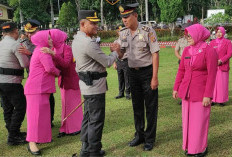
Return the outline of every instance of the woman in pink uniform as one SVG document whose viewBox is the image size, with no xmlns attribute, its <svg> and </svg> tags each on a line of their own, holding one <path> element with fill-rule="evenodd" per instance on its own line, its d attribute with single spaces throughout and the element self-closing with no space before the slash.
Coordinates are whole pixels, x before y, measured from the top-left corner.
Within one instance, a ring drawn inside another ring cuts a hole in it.
<svg viewBox="0 0 232 157">
<path fill-rule="evenodd" d="M 51 128 L 50 111 L 50 107 L 49 100 L 50 94 L 56 92 L 55 83 L 55 77 L 59 75 L 60 71 L 56 68 L 53 62 L 51 55 L 40 52 L 42 47 L 51 47 L 53 46 L 49 31 L 39 31 L 31 38 L 32 42 L 36 47 L 34 51 L 31 59 L 30 68 L 30 74 L 27 80 L 25 85 L 24 92 L 26 96 L 27 104 L 27 135 L 26 139 L 29 143 L 28 147 L 28 151 L 34 155 L 42 155 L 38 148 L 36 143 L 46 143 L 51 142 L 52 136 Z"/>
<path fill-rule="evenodd" d="M 61 71 L 61 75 L 59 77 L 58 82 L 60 89 L 61 93 L 62 107 L 62 118 L 60 132 L 58 136 L 58 138 L 67 135 L 76 135 L 80 133 L 82 120 L 83 120 L 83 112 L 82 107 L 80 107 L 67 118 L 66 121 L 62 122 L 65 117 L 77 106 L 81 103 L 81 95 L 79 87 L 79 78 L 75 70 L 75 63 L 73 60 L 73 56 L 71 47 L 65 44 L 65 42 L 67 38 L 67 34 L 64 32 L 60 30 L 56 29 L 51 29 L 53 30 L 50 30 L 54 46 L 54 54 L 53 58 L 55 62 L 57 69 L 58 67 Z"/>
<path fill-rule="evenodd" d="M 188 155 L 203 156 L 207 155 L 207 141 L 209 124 L 210 116 L 211 100 L 213 97 L 213 92 L 215 81 L 216 74 L 217 70 L 217 59 L 218 59 L 216 51 L 204 41 L 210 36 L 210 32 L 206 28 L 199 24 L 195 24 L 190 26 L 185 29 L 186 35 L 188 35 L 188 40 L 189 46 L 184 49 L 183 53 L 177 74 L 175 84 L 173 90 L 173 98 L 177 99 L 179 96 L 182 100 L 182 115 L 183 137 L 183 150 L 185 150 Z"/>
<path fill-rule="evenodd" d="M 229 59 L 231 58 L 232 54 L 232 45 L 230 40 L 224 38 L 225 33 L 225 29 L 222 27 L 218 27 L 216 31 L 216 37 L 218 38 L 210 42 L 210 46 L 213 47 L 216 51 L 218 55 L 218 66 L 216 79 L 214 91 L 213 99 L 212 101 L 221 105 L 219 106 L 223 106 L 225 105 L 224 103 L 228 101 L 229 91 L 228 86 L 229 88 L 229 72 L 230 68 L 229 63 Z"/>
</svg>

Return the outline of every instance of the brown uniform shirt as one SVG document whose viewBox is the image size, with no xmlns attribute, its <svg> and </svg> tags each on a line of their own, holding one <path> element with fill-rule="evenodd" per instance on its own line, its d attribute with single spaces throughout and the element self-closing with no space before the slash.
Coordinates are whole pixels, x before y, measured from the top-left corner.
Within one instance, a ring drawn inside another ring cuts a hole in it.
<svg viewBox="0 0 232 157">
<path fill-rule="evenodd" d="M 180 57 L 182 55 L 184 48 L 188 46 L 188 42 L 186 38 L 184 37 L 183 37 L 179 39 L 176 45 L 175 50 L 178 51 L 179 51 Z"/>
<path fill-rule="evenodd" d="M 130 30 L 131 29 L 123 28 L 119 33 L 119 39 L 116 41 L 120 44 L 122 51 L 124 51 L 127 55 L 129 68 L 145 67 L 148 66 L 152 64 L 152 53 L 156 53 L 160 50 L 157 39 L 156 35 L 155 30 L 150 27 L 143 25 L 138 25 L 138 27 L 136 31 L 132 37 Z"/>
</svg>

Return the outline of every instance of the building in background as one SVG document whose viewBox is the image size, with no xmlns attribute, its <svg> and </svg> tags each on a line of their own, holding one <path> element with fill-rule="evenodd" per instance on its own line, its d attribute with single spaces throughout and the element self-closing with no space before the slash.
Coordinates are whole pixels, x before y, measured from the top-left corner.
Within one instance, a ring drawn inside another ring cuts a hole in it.
<svg viewBox="0 0 232 157">
<path fill-rule="evenodd" d="M 7 21 L 12 21 L 13 17 L 13 9 L 9 7 L 7 3 L 3 0 L 0 0 L 0 24 L 1 24 Z"/>
</svg>

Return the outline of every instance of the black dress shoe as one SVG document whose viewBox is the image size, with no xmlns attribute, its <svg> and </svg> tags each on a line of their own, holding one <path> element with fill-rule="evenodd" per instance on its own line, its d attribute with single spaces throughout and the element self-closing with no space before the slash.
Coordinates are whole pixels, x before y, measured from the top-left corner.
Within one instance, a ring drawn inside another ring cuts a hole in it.
<svg viewBox="0 0 232 157">
<path fill-rule="evenodd" d="M 8 139 L 7 144 L 10 145 L 15 145 L 26 144 L 27 143 L 25 137 L 23 137 L 18 135 L 13 137 L 8 137 Z"/>
<path fill-rule="evenodd" d="M 115 97 L 115 99 L 119 99 L 124 97 L 124 95 L 119 95 Z"/>
<path fill-rule="evenodd" d="M 66 135 L 74 136 L 80 134 L 81 131 L 79 131 L 72 133 Z"/>
<path fill-rule="evenodd" d="M 30 146 L 28 144 L 27 148 L 29 152 L 33 155 L 41 155 L 41 151 L 40 150 L 36 151 L 35 152 L 31 151 Z"/>
<path fill-rule="evenodd" d="M 226 105 L 224 103 L 220 103 L 218 104 L 222 107 Z"/>
<path fill-rule="evenodd" d="M 129 100 L 131 99 L 131 96 L 130 95 L 126 95 L 126 99 Z"/>
<path fill-rule="evenodd" d="M 60 132 L 57 136 L 57 138 L 60 138 L 65 136 L 67 134 L 63 132 Z"/>
<path fill-rule="evenodd" d="M 77 154 L 78 153 L 76 153 L 71 156 L 73 157 L 78 157 Z"/>
<path fill-rule="evenodd" d="M 89 155 L 91 156 L 102 157 L 106 155 L 105 151 L 103 150 L 101 150 L 97 152 L 91 152 Z"/>
<path fill-rule="evenodd" d="M 206 156 L 208 152 L 208 148 L 207 147 L 204 151 L 204 152 L 196 154 L 187 154 L 187 156 L 201 157 L 205 157 Z"/>
<path fill-rule="evenodd" d="M 145 151 L 149 151 L 153 149 L 153 143 L 145 143 L 144 145 L 144 149 Z"/>
<path fill-rule="evenodd" d="M 144 139 L 140 139 L 137 137 L 135 137 L 129 144 L 130 147 L 138 146 L 139 145 L 143 143 L 144 143 Z"/>
</svg>

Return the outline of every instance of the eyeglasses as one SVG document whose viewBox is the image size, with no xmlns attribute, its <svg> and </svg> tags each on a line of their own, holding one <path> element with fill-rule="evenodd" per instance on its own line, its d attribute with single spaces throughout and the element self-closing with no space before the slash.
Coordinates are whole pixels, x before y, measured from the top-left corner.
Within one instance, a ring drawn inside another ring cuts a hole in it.
<svg viewBox="0 0 232 157">
<path fill-rule="evenodd" d="M 187 38 L 192 39 L 191 35 L 189 34 L 188 33 Z"/>
</svg>

